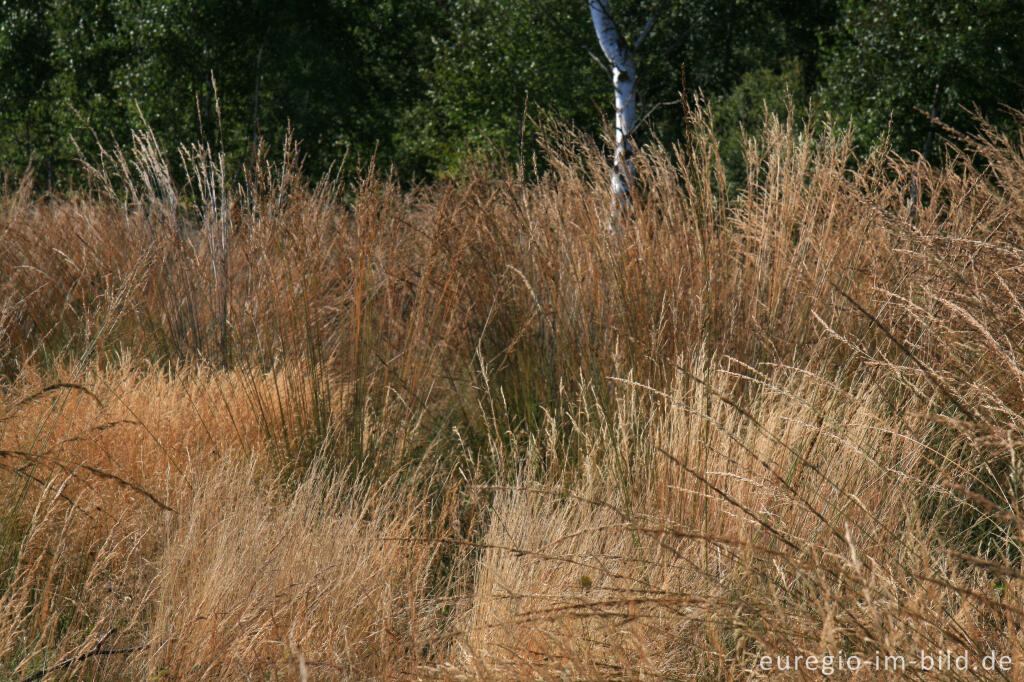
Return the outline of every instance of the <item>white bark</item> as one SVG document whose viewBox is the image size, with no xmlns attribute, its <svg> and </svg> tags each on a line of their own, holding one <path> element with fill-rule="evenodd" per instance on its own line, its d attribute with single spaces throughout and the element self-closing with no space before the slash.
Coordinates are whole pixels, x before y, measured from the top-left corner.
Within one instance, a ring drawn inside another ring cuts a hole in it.
<svg viewBox="0 0 1024 682">
<path fill-rule="evenodd" d="M 610 0 L 588 0 L 591 17 L 601 48 L 612 69 L 615 107 L 615 137 L 616 145 L 611 185 L 614 202 L 613 213 L 628 205 L 635 171 L 633 161 L 634 146 L 632 138 L 637 122 L 637 72 L 631 49 L 624 39 L 611 14 Z M 649 27 L 645 27 L 645 34 L 650 31 Z"/>
</svg>

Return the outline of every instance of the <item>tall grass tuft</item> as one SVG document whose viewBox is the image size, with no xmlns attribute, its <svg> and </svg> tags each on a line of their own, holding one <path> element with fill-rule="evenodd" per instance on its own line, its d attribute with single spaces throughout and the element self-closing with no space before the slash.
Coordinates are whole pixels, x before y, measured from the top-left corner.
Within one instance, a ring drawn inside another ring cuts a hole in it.
<svg viewBox="0 0 1024 682">
<path fill-rule="evenodd" d="M 792 668 L 795 656 L 904 663 L 905 669 L 869 669 L 872 679 L 989 679 L 985 655 L 1009 656 L 1013 680 L 1024 662 L 1021 477 L 1024 397 L 1024 138 L 990 129 L 951 141 L 940 164 L 854 149 L 849 132 L 770 117 L 747 147 L 744 183 L 727 182 L 709 113 L 695 111 L 686 145 L 643 149 L 630 214 L 616 235 L 607 231 L 607 161 L 597 143 L 565 129 L 547 133 L 544 170 L 519 164 L 469 167 L 457 178 L 409 188 L 376 166 L 352 181 L 342 172 L 311 182 L 291 142 L 276 161 L 263 150 L 239 170 L 206 144 L 167 149 L 149 131 L 91 161 L 92 184 L 71 195 L 39 196 L 29 176 L 0 195 L 0 484 L 9 502 L 0 514 L 0 676 L 15 679 L 189 679 L 592 678 L 801 679 L 818 672 Z M 922 670 L 920 657 L 952 651 L 979 668 Z"/>
</svg>

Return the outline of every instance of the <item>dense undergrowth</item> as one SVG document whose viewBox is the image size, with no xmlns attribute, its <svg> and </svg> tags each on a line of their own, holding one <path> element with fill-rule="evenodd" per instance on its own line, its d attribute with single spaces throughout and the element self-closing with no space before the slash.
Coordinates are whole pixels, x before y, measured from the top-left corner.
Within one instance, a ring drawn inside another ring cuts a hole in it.
<svg viewBox="0 0 1024 682">
<path fill-rule="evenodd" d="M 917 653 L 966 652 L 976 664 L 992 651 L 1024 662 L 1020 449 L 1024 441 L 1024 153 L 1021 140 L 988 133 L 951 145 L 941 166 L 904 160 L 880 150 L 857 158 L 847 135 L 770 120 L 747 152 L 747 185 L 727 185 L 709 121 L 697 118 L 687 148 L 643 150 L 634 205 L 615 231 L 609 231 L 606 162 L 594 144 L 564 132 L 551 136 L 541 177 L 520 168 L 478 168 L 458 180 L 405 190 L 378 170 L 354 185 L 304 179 L 289 151 L 282 163 L 259 162 L 234 186 L 222 159 L 202 146 L 181 149 L 188 181 L 175 183 L 152 135 L 97 162 L 92 186 L 68 197 L 37 197 L 28 178 L 0 196 L 0 475 L 7 502 L 0 514 L 0 677 L 16 679 L 143 679 L 588 678 L 751 679 L 815 674 L 764 669 L 762 656 L 906 656 L 906 671 L 867 670 L 872 678 L 989 678 L 991 671 L 920 671 Z"/>
</svg>

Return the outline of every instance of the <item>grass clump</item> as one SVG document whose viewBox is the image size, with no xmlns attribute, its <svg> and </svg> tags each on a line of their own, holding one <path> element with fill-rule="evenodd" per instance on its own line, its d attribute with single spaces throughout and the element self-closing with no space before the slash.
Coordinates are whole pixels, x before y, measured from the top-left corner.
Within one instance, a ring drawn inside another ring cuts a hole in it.
<svg viewBox="0 0 1024 682">
<path fill-rule="evenodd" d="M 687 147 L 643 149 L 634 204 L 617 235 L 607 230 L 606 161 L 592 142 L 565 132 L 548 138 L 546 172 L 478 167 L 457 180 L 409 190 L 375 169 L 354 184 L 305 181 L 290 151 L 281 165 L 261 160 L 233 187 L 221 158 L 200 146 L 180 150 L 189 183 L 177 186 L 152 135 L 103 159 L 92 186 L 76 195 L 38 198 L 29 179 L 0 198 L 0 481 L 9 500 L 0 529 L 0 667 L 13 679 L 275 678 L 755 678 L 768 676 L 760 662 L 789 656 L 905 657 L 906 670 L 872 670 L 877 678 L 984 678 L 981 669 L 922 671 L 917 654 L 953 650 L 979 664 L 992 650 L 1020 661 L 1022 375 L 1024 166 L 1021 141 L 989 130 L 951 144 L 941 165 L 907 161 L 881 150 L 858 159 L 848 136 L 771 118 L 746 149 L 746 182 L 728 186 L 709 119 L 697 112 Z"/>
</svg>

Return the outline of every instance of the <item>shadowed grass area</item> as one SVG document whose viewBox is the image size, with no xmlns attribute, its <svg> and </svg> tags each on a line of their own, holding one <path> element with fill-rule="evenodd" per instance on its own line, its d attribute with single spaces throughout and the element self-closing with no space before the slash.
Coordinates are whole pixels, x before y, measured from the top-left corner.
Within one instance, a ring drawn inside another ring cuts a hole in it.
<svg viewBox="0 0 1024 682">
<path fill-rule="evenodd" d="M 847 136 L 770 119 L 747 151 L 747 184 L 727 188 L 710 122 L 697 113 L 687 148 L 643 150 L 634 207 L 616 235 L 608 231 L 605 160 L 593 143 L 565 132 L 551 133 L 543 176 L 520 168 L 477 168 L 458 180 L 405 190 L 376 170 L 354 185 L 304 180 L 289 149 L 281 165 L 262 161 L 241 186 L 226 186 L 223 161 L 202 146 L 181 149 L 190 182 L 175 186 L 156 140 L 140 133 L 135 149 L 105 155 L 90 189 L 74 196 L 38 198 L 27 181 L 0 196 L 0 482 L 9 501 L 0 515 L 0 667 L 12 679 L 452 678 L 803 678 L 807 670 L 764 670 L 763 656 L 905 656 L 907 670 L 871 671 L 874 678 L 987 678 L 988 671 L 915 671 L 919 652 L 966 652 L 976 663 L 993 650 L 1023 662 L 1020 478 L 1024 399 L 1024 193 L 1022 140 L 987 131 L 950 148 L 942 166 L 906 161 L 880 150 L 858 159 Z"/>
</svg>

